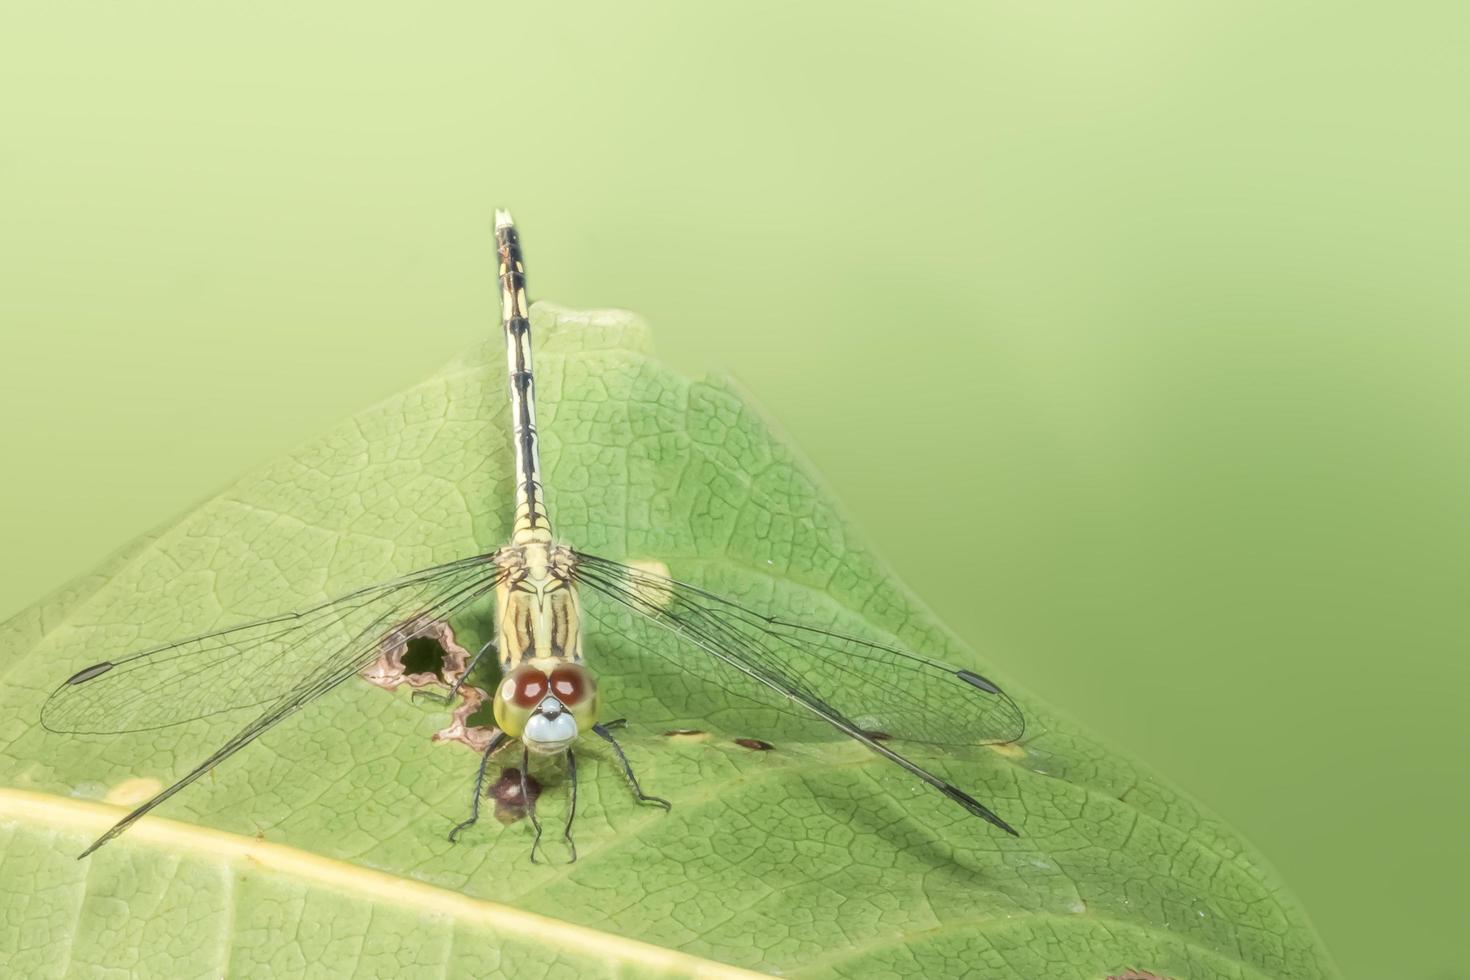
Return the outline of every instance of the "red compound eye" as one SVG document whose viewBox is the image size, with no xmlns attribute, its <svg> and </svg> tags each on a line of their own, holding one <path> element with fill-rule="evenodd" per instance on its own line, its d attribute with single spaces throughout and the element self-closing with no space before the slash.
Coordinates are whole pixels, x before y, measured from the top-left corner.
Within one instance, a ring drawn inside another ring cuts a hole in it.
<svg viewBox="0 0 1470 980">
<path fill-rule="evenodd" d="M 505 677 L 501 687 L 502 697 L 519 707 L 527 709 L 534 708 L 545 697 L 548 687 L 548 679 L 544 673 L 528 664 L 517 668 Z"/>
<path fill-rule="evenodd" d="M 596 686 L 586 669 L 578 665 L 568 664 L 560 666 L 553 670 L 550 676 L 550 684 L 553 694 L 565 705 L 571 707 L 579 704 L 593 693 Z"/>
</svg>

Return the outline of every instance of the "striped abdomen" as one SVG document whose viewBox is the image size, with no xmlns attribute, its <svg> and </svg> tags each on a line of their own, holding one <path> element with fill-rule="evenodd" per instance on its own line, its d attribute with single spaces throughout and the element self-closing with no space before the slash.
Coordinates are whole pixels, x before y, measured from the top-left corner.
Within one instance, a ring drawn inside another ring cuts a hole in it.
<svg viewBox="0 0 1470 980">
<path fill-rule="evenodd" d="M 497 213 L 496 233 L 503 323 L 506 342 L 515 457 L 516 497 L 513 543 L 550 542 L 551 533 L 542 493 L 538 439 L 536 425 L 530 327 L 525 289 L 525 274 L 517 234 L 508 213 L 501 211 Z"/>
</svg>

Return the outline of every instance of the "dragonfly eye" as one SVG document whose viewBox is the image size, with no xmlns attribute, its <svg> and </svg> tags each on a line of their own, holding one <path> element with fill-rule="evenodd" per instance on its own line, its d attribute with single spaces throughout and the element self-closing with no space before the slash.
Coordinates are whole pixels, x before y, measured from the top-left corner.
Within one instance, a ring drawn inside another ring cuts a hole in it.
<svg viewBox="0 0 1470 980">
<path fill-rule="evenodd" d="M 555 668 L 551 673 L 549 680 L 551 692 L 576 719 L 579 731 L 586 731 L 597 722 L 598 702 L 596 681 L 587 669 L 577 664 L 564 664 Z"/>
<path fill-rule="evenodd" d="M 527 720 L 546 695 L 549 688 L 548 678 L 543 672 L 529 665 L 522 665 L 503 677 L 496 693 L 493 708 L 497 723 L 502 730 L 512 737 L 519 737 L 524 730 Z"/>
<path fill-rule="evenodd" d="M 567 664 L 558 667 L 552 671 L 549 679 L 552 692 L 565 706 L 572 707 L 595 691 L 595 683 L 586 669 L 578 665 Z"/>
</svg>

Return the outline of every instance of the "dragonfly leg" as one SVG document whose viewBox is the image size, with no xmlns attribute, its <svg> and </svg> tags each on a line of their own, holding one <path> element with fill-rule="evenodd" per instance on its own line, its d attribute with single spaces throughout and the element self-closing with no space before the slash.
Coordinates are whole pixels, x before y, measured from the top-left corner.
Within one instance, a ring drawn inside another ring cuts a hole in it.
<svg viewBox="0 0 1470 980">
<path fill-rule="evenodd" d="M 575 862 L 577 855 L 575 843 L 572 836 L 572 827 L 575 816 L 577 797 L 577 772 L 574 752 L 570 748 L 566 750 L 567 766 L 567 776 L 569 784 L 569 796 L 568 811 L 564 831 L 564 836 L 571 852 L 570 862 Z"/>
<path fill-rule="evenodd" d="M 417 701 L 427 701 L 437 704 L 446 705 L 452 702 L 464 684 L 474 668 L 485 654 L 495 648 L 495 640 L 493 637 L 473 656 L 459 677 L 446 694 L 442 694 L 421 690 L 414 690 L 411 695 L 411 699 Z"/>
<path fill-rule="evenodd" d="M 483 793 L 483 786 L 490 758 L 495 751 L 508 740 L 504 732 L 497 731 L 484 751 L 477 775 L 472 800 L 472 809 L 470 817 L 456 825 L 450 832 L 447 839 L 454 844 L 458 835 L 464 830 L 476 823 L 479 817 L 480 804 Z"/>
<path fill-rule="evenodd" d="M 535 811 L 535 803 L 529 792 L 528 778 L 530 754 L 529 749 L 523 749 L 523 764 L 521 768 L 520 777 L 523 804 L 534 828 L 534 835 L 530 858 L 533 864 L 538 863 L 536 859 L 536 851 L 540 843 L 542 832 L 542 827 Z"/>
<path fill-rule="evenodd" d="M 666 799 L 645 794 L 642 789 L 622 748 L 611 733 L 610 729 L 624 724 L 626 719 L 618 719 L 609 723 L 593 725 L 593 731 L 611 745 L 622 767 L 625 777 L 629 782 L 639 803 L 649 803 L 661 807 L 667 811 L 671 810 L 672 804 Z"/>
</svg>

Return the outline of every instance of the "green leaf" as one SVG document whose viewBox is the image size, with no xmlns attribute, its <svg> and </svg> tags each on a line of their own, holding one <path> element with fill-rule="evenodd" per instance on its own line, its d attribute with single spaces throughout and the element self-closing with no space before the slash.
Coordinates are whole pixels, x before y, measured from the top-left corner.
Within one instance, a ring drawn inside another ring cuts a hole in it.
<svg viewBox="0 0 1470 980">
<path fill-rule="evenodd" d="M 507 537 L 511 488 L 503 355 L 494 341 L 252 476 L 1 629 L 0 752 L 7 789 L 0 790 L 0 946 L 14 975 L 333 975 L 738 974 L 721 964 L 806 977 L 912 975 L 1097 980 L 1130 972 L 1191 980 L 1330 977 L 1336 975 L 1305 917 L 1251 849 L 1195 803 L 1020 691 L 1030 727 L 1024 743 L 949 761 L 946 771 L 1023 831 L 1018 840 L 999 833 L 854 744 L 779 740 L 757 752 L 724 737 L 631 739 L 627 749 L 646 789 L 673 801 L 672 813 L 637 805 L 606 754 L 584 762 L 577 825 L 578 862 L 531 865 L 526 820 L 485 818 L 453 847 L 444 835 L 466 813 L 477 757 L 461 743 L 431 740 L 446 711 L 354 679 L 292 718 L 83 863 L 72 858 L 122 810 L 90 801 L 131 796 L 179 775 L 231 732 L 239 717 L 114 738 L 52 736 L 36 723 L 45 695 L 74 669 L 127 650 L 313 602 L 364 584 L 498 545 Z M 887 636 L 991 676 L 1015 693 L 1007 671 L 964 648 L 870 555 L 796 456 L 726 382 L 683 380 L 651 358 L 646 327 L 625 313 L 575 313 L 541 304 L 534 310 L 545 482 L 560 539 L 606 557 L 663 561 L 674 575 L 852 631 Z M 551 772 L 542 799 L 549 840 L 558 837 L 565 797 Z M 603 709 L 635 718 L 647 698 Z M 724 692 L 710 688 L 705 705 L 719 711 Z"/>
</svg>

